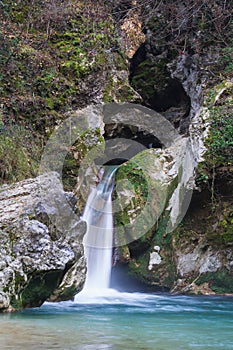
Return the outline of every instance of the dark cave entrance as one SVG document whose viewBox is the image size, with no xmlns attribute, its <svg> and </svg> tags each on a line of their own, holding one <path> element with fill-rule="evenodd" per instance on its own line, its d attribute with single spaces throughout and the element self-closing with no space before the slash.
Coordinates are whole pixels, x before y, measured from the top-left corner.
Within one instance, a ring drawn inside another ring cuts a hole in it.
<svg viewBox="0 0 233 350">
<path fill-rule="evenodd" d="M 180 81 L 171 77 L 171 75 L 167 68 L 167 64 L 171 59 L 166 58 L 161 52 L 152 53 L 147 51 L 147 46 L 144 42 L 133 56 L 130 62 L 130 70 L 129 81 L 132 87 L 139 93 L 143 100 L 142 104 L 160 113 L 178 129 L 181 134 L 187 134 L 190 121 L 189 120 L 189 115 L 191 107 L 191 102 L 190 98 L 185 91 Z"/>
<path fill-rule="evenodd" d="M 122 123 L 113 123 L 105 125 L 105 129 L 104 138 L 106 142 L 106 147 L 105 151 L 104 156 L 96 157 L 95 162 L 96 165 L 120 165 L 130 159 L 138 153 L 146 149 L 155 148 L 161 148 L 164 146 L 161 142 L 157 137 L 153 135 L 148 132 L 140 130 L 140 128 L 134 125 L 129 125 Z"/>
<path fill-rule="evenodd" d="M 141 144 L 147 148 L 159 148 L 163 147 L 159 139 L 153 135 L 144 131 L 140 131 L 138 127 L 121 123 L 117 123 L 119 124 L 109 124 L 105 125 L 105 131 L 104 136 L 105 140 L 107 140 L 115 138 L 121 138 L 130 139 L 140 143 Z"/>
</svg>

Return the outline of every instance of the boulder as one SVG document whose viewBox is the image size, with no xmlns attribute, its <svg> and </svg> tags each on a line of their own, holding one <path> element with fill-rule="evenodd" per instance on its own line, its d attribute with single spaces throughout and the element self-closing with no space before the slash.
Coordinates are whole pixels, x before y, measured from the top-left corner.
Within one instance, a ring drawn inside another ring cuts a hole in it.
<svg viewBox="0 0 233 350">
<path fill-rule="evenodd" d="M 65 218 L 67 207 L 74 211 L 76 199 L 72 193 L 64 193 L 59 186 L 59 176 L 55 173 L 41 175 L 34 179 L 28 179 L 12 185 L 5 185 L 0 188 L 0 252 L 1 256 L 0 269 L 0 311 L 9 311 L 23 308 L 40 306 L 44 301 L 50 298 L 55 301 L 60 300 L 70 299 L 82 288 L 85 278 L 85 262 L 83 254 L 82 238 L 85 231 L 85 224 L 79 220 L 78 216 L 71 222 Z M 43 184 L 43 191 L 53 194 L 53 202 L 45 203 L 41 190 Z M 55 224 L 59 221 L 64 222 L 60 226 Z M 61 230 L 66 222 L 66 229 Z M 66 203 L 63 202 L 66 197 Z"/>
<path fill-rule="evenodd" d="M 115 243 L 119 252 L 119 261 L 123 262 L 124 258 L 125 245 L 127 245 L 131 259 L 127 259 L 126 263 L 129 263 L 129 270 L 131 275 L 148 285 L 169 289 L 172 285 L 176 278 L 176 273 L 172 253 L 172 232 L 177 226 L 185 214 L 190 201 L 194 180 L 195 163 L 191 155 L 189 138 L 181 137 L 176 139 L 172 145 L 164 149 L 147 149 L 139 153 L 126 163 L 120 166 L 116 175 L 115 206 Z"/>
</svg>

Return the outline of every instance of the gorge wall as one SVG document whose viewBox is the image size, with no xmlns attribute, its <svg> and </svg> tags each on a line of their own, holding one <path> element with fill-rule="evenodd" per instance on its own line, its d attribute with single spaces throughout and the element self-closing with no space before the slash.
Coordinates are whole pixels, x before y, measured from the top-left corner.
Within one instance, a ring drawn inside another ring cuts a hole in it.
<svg viewBox="0 0 233 350">
<path fill-rule="evenodd" d="M 95 164 L 87 164 L 93 170 L 82 175 L 80 170 L 91 149 L 97 146 L 100 154 L 106 143 L 123 138 L 142 145 L 133 152 L 122 143 L 122 154 L 116 153 L 121 162 L 116 179 L 121 181 L 127 178 L 133 185 L 125 188 L 116 185 L 115 195 L 120 204 L 115 219 L 117 234 L 113 273 L 120 282 L 129 279 L 140 284 L 144 289 L 191 293 L 233 293 L 232 260 L 233 226 L 232 127 L 232 33 L 230 4 L 211 1 L 203 4 L 199 1 L 178 2 L 125 1 L 89 2 L 70 1 L 68 5 L 61 1 L 45 2 L 34 1 L 31 5 L 26 0 L 13 3 L 5 1 L 0 38 L 2 42 L 1 75 L 0 145 L 1 209 L 2 250 L 1 281 L 1 310 L 40 305 L 45 299 L 60 300 L 70 298 L 81 288 L 85 275 L 85 265 L 80 240 L 76 241 L 73 230 L 65 235 L 50 224 L 47 215 L 39 204 L 40 200 L 36 193 L 37 179 L 10 185 L 4 185 L 36 176 L 47 141 L 66 119 L 86 116 L 89 125 L 76 134 L 76 141 L 67 147 L 61 177 L 65 191 L 76 191 L 77 203 L 71 205 L 79 217 L 85 202 L 80 191 L 82 184 L 88 188 L 97 181 Z M 160 116 L 172 124 L 168 135 L 169 143 L 151 129 L 148 108 L 154 111 L 154 120 L 161 121 Z M 126 123 L 125 116 L 113 103 L 135 103 L 145 109 L 142 115 Z M 154 212 L 149 211 L 142 221 L 136 220 L 147 203 L 148 192 L 155 194 L 150 199 Z M 144 232 L 144 219 L 149 221 L 152 214 L 154 223 L 144 235 L 136 232 Z M 192 195 L 188 197 L 187 213 L 180 223 L 183 204 L 191 189 Z M 102 102 L 114 105 L 109 122 L 107 110 L 103 110 Z M 77 220 L 77 231 L 81 236 L 85 229 Z M 112 156 L 112 150 L 105 154 L 107 163 Z M 120 206 L 128 199 L 128 206 Z M 127 242 L 121 241 L 125 234 Z M 62 142 L 57 149 L 62 149 Z M 47 251 L 46 257 L 41 253 Z"/>
<path fill-rule="evenodd" d="M 167 216 L 165 211 L 154 230 L 137 242 L 133 242 L 119 254 L 121 261 L 128 263 L 128 275 L 135 277 L 153 288 L 162 288 L 179 292 L 210 293 L 232 293 L 232 242 L 233 236 L 232 219 L 232 157 L 230 153 L 232 149 L 232 112 L 231 108 L 232 80 L 228 69 L 221 59 L 225 45 L 229 45 L 229 26 L 225 37 L 228 44 L 223 42 L 215 43 L 213 35 L 215 22 L 219 19 L 216 12 L 217 4 L 212 8 L 203 6 L 201 12 L 191 13 L 194 8 L 198 9 L 198 2 L 168 4 L 158 5 L 155 11 L 149 4 L 144 13 L 144 26 L 145 42 L 140 46 L 131 59 L 130 74 L 130 83 L 142 97 L 143 104 L 159 112 L 173 124 L 180 134 L 189 139 L 193 164 L 187 164 L 183 172 L 189 173 L 191 166 L 197 169 L 192 173 L 196 180 L 189 210 L 181 224 L 171 234 L 166 231 Z M 131 215 L 136 212 L 138 198 L 129 210 Z M 124 223 L 127 218 L 123 213 L 116 221 Z M 177 212 L 181 209 L 174 204 L 180 201 L 176 198 L 173 204 Z M 229 188 L 229 195 L 222 189 Z M 205 26 L 200 25 L 204 18 Z M 226 14 L 225 25 L 229 18 Z M 224 117 L 228 120 L 222 123 Z M 208 22 L 207 16 L 212 17 Z M 222 137 L 225 132 L 226 137 Z"/>
</svg>

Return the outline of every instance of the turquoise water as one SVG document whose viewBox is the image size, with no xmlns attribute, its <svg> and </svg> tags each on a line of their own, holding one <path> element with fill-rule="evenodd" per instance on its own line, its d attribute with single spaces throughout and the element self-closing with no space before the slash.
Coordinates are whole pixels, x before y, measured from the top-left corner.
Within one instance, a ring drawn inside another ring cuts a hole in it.
<svg viewBox="0 0 233 350">
<path fill-rule="evenodd" d="M 79 303 L 70 302 L 54 303 L 45 303 L 41 308 L 29 309 L 17 313 L 0 315 L 0 349 L 28 350 L 35 349 L 54 349 L 97 350 L 101 349 L 124 350 L 133 349 L 148 350 L 179 350 L 183 349 L 222 350 L 233 350 L 233 298 L 227 297 L 198 297 L 159 295 L 136 293 L 114 293 L 101 297 L 97 300 L 90 300 L 86 305 L 84 301 Z"/>
</svg>

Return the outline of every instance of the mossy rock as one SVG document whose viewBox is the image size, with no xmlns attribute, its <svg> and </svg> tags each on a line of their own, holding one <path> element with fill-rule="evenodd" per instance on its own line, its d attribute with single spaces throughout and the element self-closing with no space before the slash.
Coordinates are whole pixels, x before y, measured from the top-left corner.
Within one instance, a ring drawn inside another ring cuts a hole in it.
<svg viewBox="0 0 233 350">
<path fill-rule="evenodd" d="M 66 190 L 72 190 L 77 184 L 77 180 L 79 172 L 79 168 L 82 161 L 91 149 L 100 144 L 104 144 L 104 139 L 101 133 L 100 127 L 95 129 L 88 129 L 80 132 L 78 131 L 76 136 L 76 140 L 74 144 L 70 147 L 67 153 L 65 160 L 64 160 L 62 176 L 63 181 L 63 185 Z"/>
<path fill-rule="evenodd" d="M 166 89 L 167 84 L 170 78 L 168 73 L 166 69 L 166 64 L 168 63 L 166 59 L 161 59 L 155 62 L 146 59 L 140 63 L 134 70 L 131 76 L 131 83 L 134 89 L 139 92 L 142 97 L 144 102 L 149 105 L 153 105 L 153 101 L 159 93 Z"/>
<path fill-rule="evenodd" d="M 143 282 L 145 285 L 150 286 L 155 289 L 155 290 L 159 288 L 161 290 L 165 289 L 170 290 L 177 278 L 176 267 L 171 255 L 171 246 L 162 247 L 160 254 L 161 259 L 161 263 L 154 265 L 152 269 L 147 268 L 149 267 L 151 248 L 139 256 L 130 260 L 128 267 L 130 275 L 139 281 Z M 156 239 L 156 232 L 155 234 L 155 241 Z"/>
<path fill-rule="evenodd" d="M 208 135 L 205 140 L 205 145 L 207 150 L 204 156 L 205 160 L 199 164 L 197 181 L 198 185 L 203 186 L 209 182 L 219 174 L 219 172 L 221 177 L 221 169 L 226 168 L 226 177 L 228 172 L 230 177 L 231 175 L 233 163 L 233 123 L 232 102 L 233 84 L 230 80 L 225 80 L 208 90 L 205 97 L 205 107 L 208 108 L 208 120 L 209 126 Z"/>
<path fill-rule="evenodd" d="M 135 256 L 129 266 L 130 273 L 136 277 L 141 281 L 149 285 L 162 288 L 171 289 L 177 277 L 175 263 L 173 260 L 172 237 L 172 233 L 167 233 L 167 224 L 169 217 L 168 213 L 160 218 L 158 223 L 151 231 L 150 237 L 147 235 L 144 237 L 148 239 L 148 247 L 137 256 Z M 159 247 L 159 254 L 161 258 L 161 263 L 153 265 L 149 270 L 150 254 L 154 252 L 154 247 Z"/>
<path fill-rule="evenodd" d="M 113 198 L 117 198 L 115 212 L 117 212 L 115 219 L 116 225 L 123 226 L 124 227 L 125 235 L 124 239 L 128 242 L 134 241 L 145 234 L 154 226 L 160 215 L 162 213 L 167 202 L 167 187 L 163 186 L 161 182 L 151 175 L 158 170 L 155 164 L 156 155 L 146 151 L 141 152 L 130 160 L 119 167 L 116 176 L 117 187 Z M 124 242 L 118 242 L 118 244 L 124 244 Z"/>
<path fill-rule="evenodd" d="M 11 306 L 16 309 L 18 309 L 38 306 L 42 305 L 43 302 L 46 301 L 60 282 L 62 277 L 62 272 L 55 270 L 53 271 L 45 271 L 37 272 L 28 276 L 28 280 L 27 284 L 24 279 L 20 281 L 17 278 L 16 285 L 16 292 L 15 296 L 11 300 Z"/>
<path fill-rule="evenodd" d="M 196 282 L 197 286 L 203 283 L 208 282 L 209 286 L 214 292 L 218 294 L 233 293 L 233 274 L 226 269 L 225 268 L 216 272 L 211 272 L 201 275 Z"/>
<path fill-rule="evenodd" d="M 233 244 L 233 207 L 229 207 L 231 208 L 226 208 L 222 213 L 222 220 L 219 221 L 217 226 L 215 230 L 211 232 L 212 231 L 207 232 L 206 236 L 209 242 L 214 246 L 219 247 L 223 247 L 232 246 Z"/>
<path fill-rule="evenodd" d="M 118 244 L 125 240 L 129 241 L 127 245 L 130 253 L 130 260 L 128 266 L 129 275 L 139 281 L 155 290 L 164 288 L 168 290 L 171 288 L 176 278 L 175 266 L 172 255 L 172 234 L 167 232 L 167 226 L 169 218 L 169 213 L 163 216 L 162 214 L 174 189 L 177 184 L 177 179 L 175 179 L 165 186 L 158 180 L 155 175 L 157 170 L 155 160 L 157 156 L 148 150 L 145 150 L 134 157 L 126 163 L 120 166 L 116 175 L 116 180 L 117 186 L 114 195 L 114 200 L 118 199 L 118 211 L 115 215 L 115 221 L 116 239 Z M 153 252 L 154 246 L 160 246 L 161 263 L 149 269 L 150 254 Z M 118 185 L 121 180 L 123 188 Z M 123 198 L 126 193 L 128 198 Z M 126 178 L 127 182 L 123 181 Z"/>
<path fill-rule="evenodd" d="M 0 60 L 3 69 L 0 75 L 0 92 L 3 98 L 3 103 L 1 111 L 4 126 L 11 124 L 22 126 L 41 137 L 42 144 L 45 144 L 56 126 L 66 117 L 68 112 L 82 108 L 91 103 L 100 102 L 104 94 L 110 96 L 115 89 L 118 101 L 132 100 L 134 92 L 129 85 L 127 79 L 127 65 L 108 5 L 99 3 L 97 8 L 90 2 L 74 1 L 67 3 L 60 1 L 54 3 L 34 1 L 30 6 L 28 1 L 24 0 L 13 4 L 8 1 L 1 5 L 2 13 L 4 17 L 4 26 L 0 31 L 0 37 L 3 43 Z M 102 92 L 108 84 L 112 81 L 119 72 L 119 78 L 115 85 L 111 85 L 111 93 Z M 21 171 L 16 168 L 14 179 L 21 179 Z M 70 161 L 70 172 L 73 173 L 75 166 L 74 162 Z M 32 170 L 25 172 L 25 177 L 31 176 Z M 50 19 L 48 24 L 47 17 L 43 13 L 47 13 Z M 27 155 L 31 164 L 30 151 Z M 42 149 L 38 157 L 39 159 L 42 153 Z M 7 172 L 12 171 L 7 167 Z M 5 177 L 4 182 L 9 181 Z"/>
</svg>

